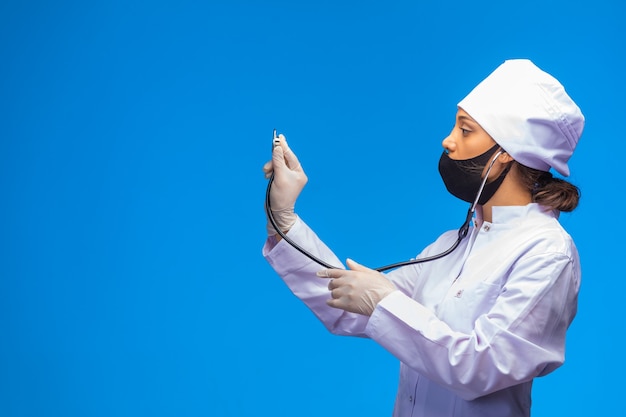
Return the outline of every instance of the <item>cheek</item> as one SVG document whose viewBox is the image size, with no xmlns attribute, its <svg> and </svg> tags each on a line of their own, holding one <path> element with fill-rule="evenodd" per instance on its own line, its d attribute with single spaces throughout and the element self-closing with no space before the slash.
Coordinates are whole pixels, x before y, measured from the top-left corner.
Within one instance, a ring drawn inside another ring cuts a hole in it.
<svg viewBox="0 0 626 417">
<path fill-rule="evenodd" d="M 488 183 L 498 178 L 506 168 L 508 166 L 505 164 L 503 164 L 498 161 L 496 161 L 493 166 L 493 167 L 489 173 L 488 179 Z M 487 172 L 491 159 L 488 164 L 485 167 L 483 171 L 482 175 L 483 179 L 486 172 Z"/>
</svg>

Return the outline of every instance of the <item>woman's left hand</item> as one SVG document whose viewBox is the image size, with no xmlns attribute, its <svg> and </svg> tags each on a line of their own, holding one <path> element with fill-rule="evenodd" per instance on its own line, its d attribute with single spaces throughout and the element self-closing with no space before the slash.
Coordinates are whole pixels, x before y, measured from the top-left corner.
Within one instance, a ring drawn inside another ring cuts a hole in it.
<svg viewBox="0 0 626 417">
<path fill-rule="evenodd" d="M 328 287 L 331 293 L 331 299 L 326 302 L 329 306 L 347 311 L 364 315 L 371 316 L 377 304 L 387 295 L 396 290 L 393 284 L 381 273 L 361 265 L 348 258 L 347 263 L 349 270 L 337 269 L 325 269 L 317 272 L 317 276 L 323 278 L 330 279 Z"/>
</svg>

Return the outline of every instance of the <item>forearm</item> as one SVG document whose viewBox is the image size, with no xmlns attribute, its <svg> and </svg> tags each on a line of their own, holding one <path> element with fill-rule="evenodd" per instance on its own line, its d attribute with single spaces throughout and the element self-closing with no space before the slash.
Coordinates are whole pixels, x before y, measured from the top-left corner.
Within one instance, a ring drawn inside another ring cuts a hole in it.
<svg viewBox="0 0 626 417">
<path fill-rule="evenodd" d="M 363 336 L 363 331 L 367 322 L 367 317 L 347 312 L 328 306 L 327 302 L 330 298 L 330 293 L 328 289 L 328 280 L 318 277 L 315 273 L 324 268 L 292 247 L 285 240 L 278 240 L 278 236 L 273 236 L 268 239 L 263 249 L 263 254 L 266 259 L 295 295 L 304 302 L 307 306 L 325 326 L 332 333 L 346 335 Z M 332 265 L 343 268 L 342 264 L 332 251 L 328 248 L 302 220 L 298 219 L 287 236 L 303 247 L 313 255 Z"/>
<path fill-rule="evenodd" d="M 448 302 L 456 304 L 456 308 L 444 311 L 446 301 L 440 302 L 436 313 L 414 299 L 399 292 L 394 292 L 380 302 L 368 322 L 366 333 L 408 366 L 433 381 L 455 392 L 464 399 L 470 400 L 527 381 L 556 369 L 564 362 L 565 333 L 575 313 L 578 288 L 577 274 L 568 258 L 557 254 L 542 255 L 546 263 L 535 257 L 519 263 L 515 272 L 511 273 L 505 287 L 493 286 L 488 287 L 499 294 L 491 307 L 479 315 L 467 326 L 461 324 L 462 320 L 453 320 L 445 314 L 467 312 L 470 305 L 460 306 L 461 302 L 470 302 L 468 287 L 462 299 L 453 298 Z"/>
<path fill-rule="evenodd" d="M 373 339 L 409 367 L 467 400 L 472 400 L 487 394 L 533 379 L 544 367 L 557 366 L 563 361 L 562 351 L 549 350 L 505 329 L 499 329 L 486 317 L 481 318 L 473 332 L 465 333 L 455 331 L 422 306 L 409 299 L 401 300 L 402 294 L 396 292 L 383 301 L 369 322 L 366 331 L 367 335 Z M 398 304 L 405 304 L 404 313 L 398 313 Z M 409 307 L 410 302 L 418 305 Z"/>
</svg>

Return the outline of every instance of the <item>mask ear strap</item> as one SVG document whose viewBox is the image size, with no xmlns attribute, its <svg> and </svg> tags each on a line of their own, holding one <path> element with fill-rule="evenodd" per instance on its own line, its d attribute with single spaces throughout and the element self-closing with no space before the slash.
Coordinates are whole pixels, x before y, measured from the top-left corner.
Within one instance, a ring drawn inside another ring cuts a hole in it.
<svg viewBox="0 0 626 417">
<path fill-rule="evenodd" d="M 471 214 L 472 212 L 473 214 L 477 205 L 486 183 L 490 172 L 497 159 L 501 154 L 505 153 L 504 149 L 500 148 L 500 149 L 490 161 L 488 167 L 487 171 L 482 181 L 479 189 L 475 199 L 470 209 Z M 504 171 L 508 172 L 510 166 Z"/>
</svg>

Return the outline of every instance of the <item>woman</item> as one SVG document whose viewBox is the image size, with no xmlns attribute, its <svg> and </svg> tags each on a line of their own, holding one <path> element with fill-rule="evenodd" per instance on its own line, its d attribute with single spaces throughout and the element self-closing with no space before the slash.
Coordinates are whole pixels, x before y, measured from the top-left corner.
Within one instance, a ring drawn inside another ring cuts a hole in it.
<svg viewBox="0 0 626 417">
<path fill-rule="evenodd" d="M 580 281 L 579 257 L 573 241 L 558 222 L 559 212 L 575 210 L 579 197 L 578 188 L 551 175 L 550 168 L 565 176 L 569 175 L 568 161 L 582 133 L 585 118 L 559 82 L 527 60 L 510 60 L 503 63 L 459 103 L 454 129 L 444 141 L 439 171 L 450 193 L 477 206 L 472 229 L 451 253 L 440 260 L 403 267 L 384 274 L 347 259 L 347 269 L 324 268 L 293 248 L 268 224 L 269 237 L 263 249 L 264 256 L 291 289 L 334 334 L 370 337 L 401 361 L 400 381 L 393 416 L 529 416 L 532 379 L 548 374 L 564 362 L 565 333 L 575 315 Z M 341 263 L 293 211 L 294 203 L 308 179 L 283 136 L 264 169 L 267 175 L 275 174 L 270 199 L 277 226 L 292 240 L 332 266 Z M 446 232 L 417 257 L 435 256 L 456 244 L 458 231 Z"/>
</svg>

